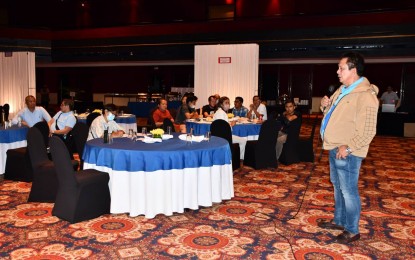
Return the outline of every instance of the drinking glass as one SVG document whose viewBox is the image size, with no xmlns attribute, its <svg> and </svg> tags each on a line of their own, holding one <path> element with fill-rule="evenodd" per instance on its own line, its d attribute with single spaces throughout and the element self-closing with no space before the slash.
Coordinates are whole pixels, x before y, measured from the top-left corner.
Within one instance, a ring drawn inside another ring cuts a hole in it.
<svg viewBox="0 0 415 260">
<path fill-rule="evenodd" d="M 167 130 L 167 135 L 171 135 L 172 130 L 171 126 L 168 126 L 166 130 Z"/>
<path fill-rule="evenodd" d="M 134 137 L 133 133 L 133 129 L 129 129 L 128 136 L 128 137 L 132 139 Z"/>
<path fill-rule="evenodd" d="M 205 140 L 209 142 L 210 140 L 211 133 L 212 132 L 208 131 L 205 133 L 204 140 Z"/>
<path fill-rule="evenodd" d="M 142 127 L 142 133 L 143 135 L 147 135 L 147 128 L 146 127 Z"/>
</svg>

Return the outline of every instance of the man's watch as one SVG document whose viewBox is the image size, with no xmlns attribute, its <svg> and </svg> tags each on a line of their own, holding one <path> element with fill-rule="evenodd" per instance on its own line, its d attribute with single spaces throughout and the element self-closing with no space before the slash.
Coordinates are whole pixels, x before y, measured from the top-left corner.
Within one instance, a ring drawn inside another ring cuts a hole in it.
<svg viewBox="0 0 415 260">
<path fill-rule="evenodd" d="M 350 147 L 348 145 L 346 149 L 346 150 L 348 154 L 351 154 L 352 152 Z"/>
</svg>

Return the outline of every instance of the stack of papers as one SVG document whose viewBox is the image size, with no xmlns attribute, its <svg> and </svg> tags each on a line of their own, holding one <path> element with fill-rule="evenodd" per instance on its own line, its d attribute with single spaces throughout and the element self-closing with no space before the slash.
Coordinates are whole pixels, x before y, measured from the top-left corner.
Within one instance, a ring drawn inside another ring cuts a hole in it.
<svg viewBox="0 0 415 260">
<path fill-rule="evenodd" d="M 199 142 L 203 141 L 204 137 L 203 135 L 201 136 L 197 136 L 193 135 L 192 138 L 192 142 Z M 187 134 L 183 134 L 179 136 L 179 139 L 185 141 L 187 141 Z"/>
</svg>

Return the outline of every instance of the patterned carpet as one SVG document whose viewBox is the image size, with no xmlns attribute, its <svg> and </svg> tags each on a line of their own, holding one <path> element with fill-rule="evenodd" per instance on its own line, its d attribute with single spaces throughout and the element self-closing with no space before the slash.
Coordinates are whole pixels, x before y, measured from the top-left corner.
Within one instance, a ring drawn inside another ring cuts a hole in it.
<svg viewBox="0 0 415 260">
<path fill-rule="evenodd" d="M 333 212 L 333 191 L 329 179 L 327 153 L 323 154 L 322 160 L 314 166 L 310 163 L 301 163 L 289 166 L 280 165 L 278 169 L 258 171 L 245 167 L 234 175 L 235 197 L 231 200 L 209 207 L 170 216 L 159 215 L 151 220 L 140 216 L 132 218 L 125 214 L 103 216 L 93 220 L 72 225 L 51 215 L 53 204 L 45 203 L 26 203 L 31 183 L 0 181 L 0 259 L 7 259 L 415 259 L 415 139 L 377 136 L 374 140 L 367 159 L 363 162 L 360 180 L 360 193 L 362 200 L 362 217 L 360 223 L 362 239 L 349 245 L 334 243 L 334 238 L 341 231 L 329 231 L 318 228 L 315 222 L 319 219 L 331 219 Z"/>
</svg>

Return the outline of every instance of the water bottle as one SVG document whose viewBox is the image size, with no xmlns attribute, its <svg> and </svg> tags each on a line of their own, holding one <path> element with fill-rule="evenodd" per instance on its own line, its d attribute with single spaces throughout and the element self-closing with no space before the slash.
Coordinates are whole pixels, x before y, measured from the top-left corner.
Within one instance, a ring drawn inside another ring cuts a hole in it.
<svg viewBox="0 0 415 260">
<path fill-rule="evenodd" d="M 109 142 L 108 131 L 109 130 L 104 130 L 104 135 L 103 140 L 104 138 L 104 143 L 107 144 Z"/>
<path fill-rule="evenodd" d="M 22 121 L 21 117 L 19 117 L 17 118 L 18 122 L 18 127 L 21 127 L 21 121 Z"/>
</svg>

